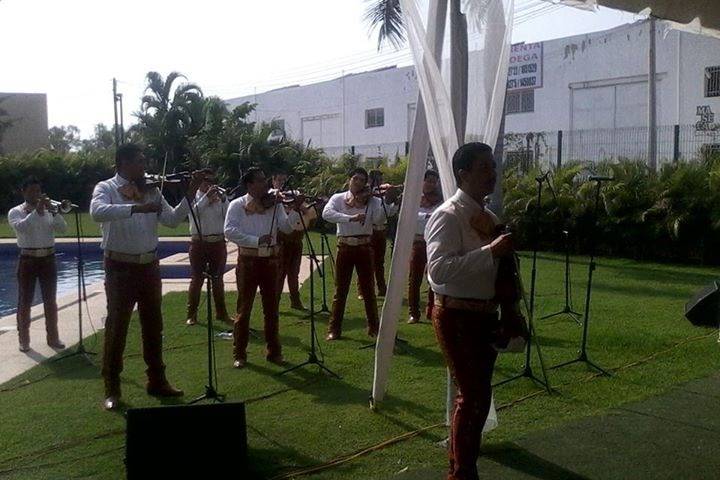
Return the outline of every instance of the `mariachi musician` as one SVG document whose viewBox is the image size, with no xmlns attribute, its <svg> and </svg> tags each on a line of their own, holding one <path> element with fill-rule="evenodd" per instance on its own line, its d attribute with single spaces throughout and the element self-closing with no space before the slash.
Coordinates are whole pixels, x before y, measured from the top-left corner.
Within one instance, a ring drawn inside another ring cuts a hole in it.
<svg viewBox="0 0 720 480">
<path fill-rule="evenodd" d="M 249 322 L 256 292 L 259 286 L 262 301 L 266 347 L 266 361 L 280 365 L 284 364 L 279 337 L 279 303 L 280 249 L 277 241 L 279 230 L 289 235 L 293 230 L 291 224 L 297 221 L 298 213 L 294 210 L 288 215 L 278 195 L 269 193 L 266 176 L 260 168 L 252 167 L 244 174 L 241 180 L 248 193 L 230 203 L 224 226 L 224 232 L 227 239 L 238 245 L 238 260 L 236 272 L 238 294 L 237 311 L 233 334 L 234 340 L 234 368 L 243 368 L 247 361 L 247 348 L 249 337 Z"/>
<path fill-rule="evenodd" d="M 374 220 L 371 241 L 374 257 L 374 272 L 378 295 L 382 297 L 386 296 L 387 288 L 385 277 L 385 261 L 387 246 L 387 240 L 388 218 L 397 215 L 399 209 L 394 200 L 388 193 L 389 185 L 383 183 L 383 175 L 381 170 L 371 170 L 369 173 L 369 182 L 372 192 L 380 199 L 381 205 L 381 214 L 378 220 Z M 399 192 L 398 188 L 393 188 L 392 193 Z"/>
<path fill-rule="evenodd" d="M 47 344 L 53 349 L 64 349 L 65 345 L 60 341 L 58 331 L 58 309 L 56 301 L 57 279 L 57 270 L 54 247 L 55 241 L 54 234 L 64 232 L 67 227 L 66 222 L 48 198 L 42 194 L 40 181 L 34 177 L 29 177 L 22 182 L 21 189 L 25 202 L 11 209 L 8 214 L 8 221 L 17 236 L 17 244 L 20 250 L 17 269 L 18 290 L 17 323 L 19 342 L 19 350 L 24 353 L 30 351 L 30 313 L 36 282 L 40 284 L 44 308 Z"/>
<path fill-rule="evenodd" d="M 197 321 L 197 316 L 202 286 L 204 282 L 207 266 L 212 283 L 212 290 L 215 307 L 216 318 L 226 323 L 232 323 L 226 309 L 225 295 L 223 277 L 225 271 L 227 256 L 226 242 L 224 235 L 224 222 L 229 203 L 227 198 L 214 182 L 214 176 L 207 171 L 196 193 L 193 210 L 188 216 L 191 236 L 191 243 L 189 249 L 189 256 L 191 268 L 191 279 L 188 292 L 187 325 L 195 325 Z"/>
<path fill-rule="evenodd" d="M 146 183 L 145 172 L 145 158 L 141 147 L 134 144 L 125 144 L 118 147 L 116 153 L 116 176 L 98 183 L 93 192 L 90 208 L 92 219 L 102 224 L 105 276 L 105 288 L 108 309 L 106 322 L 102 371 L 105 387 L 104 409 L 117 409 L 121 395 L 120 374 L 123 369 L 123 355 L 129 323 L 135 305 L 137 305 L 141 328 L 144 360 L 147 366 L 147 393 L 154 396 L 167 397 L 183 396 L 183 392 L 173 387 L 167 380 L 162 355 L 162 338 L 163 324 L 161 307 L 162 285 L 157 251 L 159 223 L 174 228 L 189 214 L 189 202 L 183 199 L 174 209 L 169 205 L 157 187 Z M 194 199 L 200 179 L 195 175 L 188 185 L 186 195 Z"/>
<path fill-rule="evenodd" d="M 426 255 L 425 227 L 431 215 L 443 201 L 439 181 L 439 174 L 433 170 L 427 170 L 424 175 L 422 194 L 417 219 L 415 236 L 412 248 L 409 275 L 408 299 L 410 314 L 408 324 L 415 324 L 420 322 L 420 292 L 422 281 L 426 274 L 427 254 Z M 426 309 L 426 317 L 430 320 L 434 298 L 433 290 L 428 288 L 428 301 Z"/>
<path fill-rule="evenodd" d="M 371 244 L 371 237 L 373 230 L 373 223 L 380 222 L 383 216 L 382 205 L 379 198 L 373 196 L 368 184 L 368 172 L 362 168 L 356 168 L 349 172 L 349 190 L 333 195 L 325 206 L 322 215 L 324 220 L 337 224 L 337 241 L 338 249 L 336 257 L 335 278 L 336 288 L 326 340 L 331 341 L 341 338 L 342 323 L 353 270 L 357 271 L 359 285 L 364 304 L 367 321 L 367 334 L 374 338 L 378 331 L 378 314 L 374 283 L 373 252 Z"/>
<path fill-rule="evenodd" d="M 430 218 L 426 230 L 429 284 L 435 293 L 435 303 L 432 313 L 434 329 L 457 389 L 457 394 L 450 432 L 449 453 L 450 463 L 448 480 L 476 480 L 478 476 L 476 464 L 479 452 L 482 430 L 490 410 L 492 394 L 491 379 L 500 344 L 499 332 L 511 330 L 503 328 L 497 308 L 509 300 L 517 301 L 517 297 L 510 298 L 505 291 L 499 296 L 498 270 L 513 253 L 510 234 L 497 234 L 497 217 L 484 206 L 484 198 L 494 191 L 496 179 L 495 164 L 491 147 L 482 143 L 469 143 L 459 148 L 452 158 L 453 172 L 458 185 L 458 191 L 440 206 Z"/>
<path fill-rule="evenodd" d="M 304 203 L 299 208 L 299 214 L 303 217 L 298 216 L 296 221 L 291 224 L 293 229 L 291 233 L 278 232 L 278 240 L 281 250 L 281 267 L 279 279 L 279 294 L 281 294 L 286 278 L 290 295 L 291 309 L 306 310 L 300 298 L 299 287 L 299 276 L 302 258 L 304 229 L 309 228 L 311 224 L 317 217 L 315 209 Z M 272 187 L 269 191 L 274 194 L 284 195 L 283 191 L 289 176 L 281 171 L 272 175 Z M 298 190 L 287 192 L 288 200 L 301 195 Z M 293 205 L 289 202 L 286 206 L 286 211 L 289 215 Z"/>
</svg>

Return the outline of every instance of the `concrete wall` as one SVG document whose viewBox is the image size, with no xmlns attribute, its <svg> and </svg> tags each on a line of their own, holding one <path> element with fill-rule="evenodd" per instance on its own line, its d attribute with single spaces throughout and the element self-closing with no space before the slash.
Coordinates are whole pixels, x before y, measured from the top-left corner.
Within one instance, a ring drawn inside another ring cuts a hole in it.
<svg viewBox="0 0 720 480">
<path fill-rule="evenodd" d="M 24 151 L 30 151 L 48 146 L 48 127 L 47 98 L 45 94 L 5 93 L 0 93 L 0 108 L 6 111 L 10 119 L 14 120 L 14 125 L 6 132 L 0 144 L 0 152 L 7 153 L 16 153 Z"/>
</svg>

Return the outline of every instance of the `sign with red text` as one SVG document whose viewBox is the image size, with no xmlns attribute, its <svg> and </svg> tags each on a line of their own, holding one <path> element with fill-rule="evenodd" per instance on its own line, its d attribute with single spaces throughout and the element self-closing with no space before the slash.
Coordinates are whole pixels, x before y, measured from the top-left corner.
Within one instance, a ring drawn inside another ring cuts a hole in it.
<svg viewBox="0 0 720 480">
<path fill-rule="evenodd" d="M 543 42 L 538 43 L 521 43 L 512 45 L 510 56 L 507 86 L 507 91 L 525 90 L 539 88 L 543 87 Z"/>
</svg>

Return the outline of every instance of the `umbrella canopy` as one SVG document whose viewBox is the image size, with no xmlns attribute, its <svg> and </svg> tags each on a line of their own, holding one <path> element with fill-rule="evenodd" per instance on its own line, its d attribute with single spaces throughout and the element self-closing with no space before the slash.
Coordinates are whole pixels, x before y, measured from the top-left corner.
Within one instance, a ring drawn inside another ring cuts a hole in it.
<svg viewBox="0 0 720 480">
<path fill-rule="evenodd" d="M 675 0 L 561 0 L 560 3 L 581 8 L 594 8 L 598 5 L 630 12 L 638 13 L 650 8 L 653 16 L 681 24 L 686 25 L 687 29 L 700 33 L 706 33 L 714 35 L 720 35 L 720 3 L 716 0 L 685 0 L 681 1 Z M 558 1 L 546 0 L 556 4 Z"/>
</svg>

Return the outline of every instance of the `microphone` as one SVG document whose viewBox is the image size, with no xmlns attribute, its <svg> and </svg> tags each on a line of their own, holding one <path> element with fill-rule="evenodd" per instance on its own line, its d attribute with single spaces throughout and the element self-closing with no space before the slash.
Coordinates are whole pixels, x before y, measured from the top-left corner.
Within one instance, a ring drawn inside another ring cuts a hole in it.
<svg viewBox="0 0 720 480">
<path fill-rule="evenodd" d="M 594 175 L 590 175 L 589 180 L 590 181 L 596 181 L 600 182 L 605 181 L 614 181 L 614 177 L 604 176 Z"/>
</svg>

